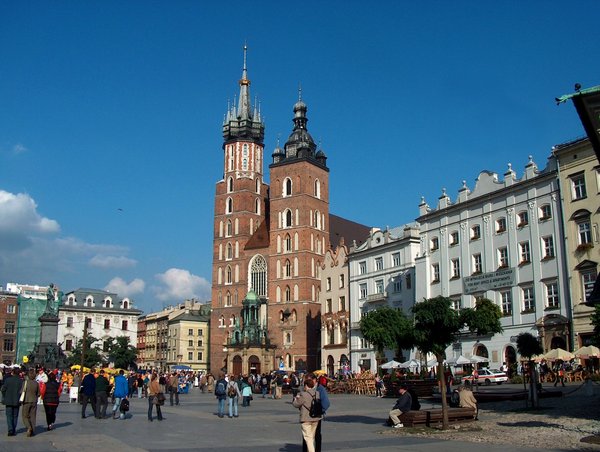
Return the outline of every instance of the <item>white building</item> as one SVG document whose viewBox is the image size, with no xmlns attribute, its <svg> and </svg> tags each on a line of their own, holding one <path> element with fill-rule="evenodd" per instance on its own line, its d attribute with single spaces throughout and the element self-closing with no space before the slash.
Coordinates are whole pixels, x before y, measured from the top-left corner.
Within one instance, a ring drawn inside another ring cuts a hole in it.
<svg viewBox="0 0 600 452">
<path fill-rule="evenodd" d="M 83 338 L 84 326 L 87 322 L 87 334 L 98 339 L 101 350 L 107 351 L 107 339 L 123 336 L 129 337 L 131 345 L 135 347 L 137 343 L 137 331 L 138 319 L 142 311 L 133 307 L 132 301 L 128 298 L 120 298 L 117 294 L 101 290 L 80 288 L 74 291 L 66 293 L 63 298 L 63 303 L 59 308 L 58 342 L 64 342 L 62 347 L 68 354 L 77 344 L 79 340 Z"/>
<path fill-rule="evenodd" d="M 360 329 L 360 319 L 369 311 L 384 306 L 403 310 L 408 316 L 415 301 L 415 259 L 420 248 L 419 228 L 416 222 L 408 225 L 387 230 L 372 230 L 369 238 L 360 246 L 351 248 L 348 258 L 350 275 L 350 355 L 352 371 L 370 370 L 375 371 L 377 366 L 375 349 L 362 337 Z M 389 360 L 394 357 L 396 350 L 386 350 L 386 356 Z"/>
<path fill-rule="evenodd" d="M 540 172 L 531 157 L 520 180 L 510 165 L 501 182 L 496 173 L 481 171 L 471 192 L 464 181 L 456 202 L 452 202 L 444 190 L 435 209 L 430 209 L 423 199 L 420 205 L 421 244 L 420 257 L 416 259 L 417 300 L 439 296 L 452 298 L 455 308 L 474 307 L 476 299 L 481 297 L 490 299 L 499 305 L 503 314 L 501 322 L 505 332 L 489 337 L 475 337 L 466 333 L 446 351 L 447 357 L 478 355 L 488 357 L 491 367 L 499 367 L 503 362 L 514 363 L 517 359 L 516 336 L 524 331 L 540 336 L 545 350 L 559 346 L 565 349 L 569 336 L 570 310 L 562 257 L 564 253 L 562 240 L 561 217 L 556 161 L 551 157 L 546 168 Z"/>
<path fill-rule="evenodd" d="M 27 298 L 42 299 L 46 300 L 46 293 L 49 286 L 43 286 L 27 284 L 13 283 L 7 283 L 6 287 L 6 291 L 10 293 L 17 294 Z"/>
</svg>

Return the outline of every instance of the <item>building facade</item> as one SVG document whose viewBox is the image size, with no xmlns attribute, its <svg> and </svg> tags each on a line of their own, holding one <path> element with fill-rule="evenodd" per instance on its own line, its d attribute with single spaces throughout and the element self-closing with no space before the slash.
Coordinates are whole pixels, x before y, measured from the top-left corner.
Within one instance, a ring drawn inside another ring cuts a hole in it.
<svg viewBox="0 0 600 452">
<path fill-rule="evenodd" d="M 373 229 L 369 237 L 363 244 L 351 248 L 348 258 L 350 285 L 350 350 L 352 371 L 359 372 L 368 370 L 376 371 L 379 360 L 395 358 L 397 350 L 385 350 L 386 357 L 377 357 L 374 349 L 370 343 L 363 338 L 360 328 L 360 320 L 367 312 L 386 306 L 396 309 L 400 309 L 408 315 L 415 302 L 415 259 L 420 249 L 420 241 L 418 224 L 414 223 L 386 230 Z"/>
<path fill-rule="evenodd" d="M 132 301 L 128 298 L 121 298 L 116 293 L 95 289 L 81 288 L 64 294 L 63 303 L 59 307 L 58 340 L 62 345 L 62 349 L 68 355 L 83 337 L 85 329 L 88 335 L 98 339 L 100 348 L 103 353 L 108 352 L 109 339 L 124 336 L 128 337 L 130 345 L 137 347 L 137 333 L 138 319 L 142 311 L 134 307 Z"/>
<path fill-rule="evenodd" d="M 179 309 L 175 310 L 169 315 L 168 326 L 169 331 L 168 338 L 167 365 L 169 369 L 176 365 L 181 365 L 190 367 L 193 371 L 202 371 L 207 372 L 209 368 L 209 347 L 210 304 L 203 304 L 191 301 L 186 301 Z"/>
<path fill-rule="evenodd" d="M 328 375 L 332 377 L 339 373 L 350 370 L 349 334 L 350 320 L 349 292 L 348 247 L 343 242 L 334 249 L 330 249 L 326 251 L 321 269 L 321 290 L 320 294 L 321 312 L 321 369 L 326 370 Z M 286 316 L 285 311 L 280 314 Z"/>
<path fill-rule="evenodd" d="M 562 216 L 565 236 L 566 266 L 572 311 L 574 349 L 589 344 L 594 330 L 589 317 L 594 311 L 593 307 L 585 306 L 598 274 L 598 265 L 600 258 L 599 226 L 600 222 L 600 165 L 588 138 L 558 145 L 552 151 L 558 162 L 559 180 L 561 191 Z"/>
<path fill-rule="evenodd" d="M 331 227 L 329 209 L 329 170 L 325 153 L 317 147 L 307 128 L 307 106 L 300 98 L 293 108 L 293 129 L 283 148 L 275 148 L 269 168 L 270 186 L 264 180 L 264 124 L 259 110 L 251 105 L 245 51 L 238 103 L 228 109 L 223 126 L 223 177 L 216 185 L 214 220 L 212 291 L 213 308 L 211 320 L 211 366 L 213 371 L 240 369 L 244 372 L 258 372 L 281 368 L 292 370 L 312 370 L 319 366 L 320 328 L 320 269 L 326 252 L 330 247 Z M 281 321 L 280 314 L 283 310 L 298 320 L 293 323 Z"/>
<path fill-rule="evenodd" d="M 476 337 L 466 333 L 445 352 L 447 357 L 480 355 L 488 358 L 490 367 L 500 367 L 504 361 L 509 365 L 517 361 L 516 337 L 524 331 L 539 337 L 545 351 L 555 347 L 569 348 L 570 326 L 570 308 L 565 272 L 562 264 L 564 253 L 556 160 L 551 156 L 545 169 L 540 171 L 530 157 L 520 180 L 510 165 L 501 182 L 496 173 L 481 171 L 471 192 L 464 181 L 456 202 L 452 202 L 444 190 L 435 208 L 431 208 L 422 200 L 420 207 L 421 248 L 419 256 L 416 260 L 417 300 L 439 296 L 450 297 L 456 309 L 475 306 L 477 298 L 489 298 L 501 308 L 504 332 L 490 337 Z"/>
<path fill-rule="evenodd" d="M 18 304 L 17 299 L 18 295 L 14 293 L 6 291 L 0 291 L 0 346 L 2 347 L 0 357 L 0 362 L 6 365 L 11 365 L 22 361 L 16 356 L 17 336 Z"/>
<path fill-rule="evenodd" d="M 146 317 L 147 316 L 143 315 L 138 318 L 137 327 L 137 350 L 138 350 L 136 363 L 138 367 L 144 369 L 147 361 L 146 342 Z"/>
</svg>

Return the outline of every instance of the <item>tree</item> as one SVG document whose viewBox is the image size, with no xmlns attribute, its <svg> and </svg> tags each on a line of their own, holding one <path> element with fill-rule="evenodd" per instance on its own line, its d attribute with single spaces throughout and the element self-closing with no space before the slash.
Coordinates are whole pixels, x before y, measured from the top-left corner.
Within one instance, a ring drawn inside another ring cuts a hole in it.
<svg viewBox="0 0 600 452">
<path fill-rule="evenodd" d="M 99 340 L 89 334 L 86 339 L 85 355 L 83 365 L 90 368 L 95 366 L 102 362 L 102 356 L 98 346 L 93 346 L 93 344 Z M 77 344 L 73 349 L 68 359 L 69 366 L 82 364 L 81 362 L 83 339 L 80 339 Z"/>
<path fill-rule="evenodd" d="M 120 368 L 127 369 L 131 367 L 135 367 L 135 363 L 137 358 L 138 349 L 130 344 L 130 338 L 127 336 L 120 336 L 120 337 L 108 339 L 108 352 L 109 360 L 114 363 L 115 368 Z"/>
<path fill-rule="evenodd" d="M 412 323 L 401 310 L 388 307 L 383 307 L 369 312 L 361 319 L 360 324 L 361 333 L 366 340 L 373 344 L 379 356 L 383 356 L 385 348 L 402 349 L 402 346 L 411 347 L 413 342 L 411 335 Z"/>
<path fill-rule="evenodd" d="M 500 309 L 492 301 L 485 299 L 481 299 L 476 302 L 475 308 L 467 308 L 459 310 L 453 309 L 451 300 L 446 297 L 438 296 L 416 304 L 413 308 L 414 318 L 414 345 L 424 354 L 431 353 L 435 355 L 438 363 L 438 378 L 441 384 L 442 404 L 442 429 L 448 429 L 448 408 L 446 396 L 446 383 L 444 377 L 444 372 L 443 362 L 445 358 L 445 350 L 460 337 L 462 330 L 466 328 L 472 333 L 479 335 L 492 335 L 502 331 L 500 320 L 502 315 Z"/>
<path fill-rule="evenodd" d="M 590 319 L 592 326 L 594 327 L 593 332 L 592 340 L 592 344 L 600 347 L 600 304 L 596 304 L 594 307 L 594 312 L 591 314 Z"/>
<path fill-rule="evenodd" d="M 543 349 L 538 339 L 529 333 L 522 333 L 517 336 L 517 352 L 528 360 L 528 369 L 530 380 L 530 397 L 533 407 L 538 407 L 538 397 L 536 385 L 537 385 L 537 378 L 535 368 L 532 357 L 543 353 Z"/>
</svg>

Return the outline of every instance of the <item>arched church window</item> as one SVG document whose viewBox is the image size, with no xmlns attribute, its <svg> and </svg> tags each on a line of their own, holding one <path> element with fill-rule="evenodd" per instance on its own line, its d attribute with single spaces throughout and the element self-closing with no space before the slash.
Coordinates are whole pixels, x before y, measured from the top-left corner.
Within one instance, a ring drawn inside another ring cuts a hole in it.
<svg viewBox="0 0 600 452">
<path fill-rule="evenodd" d="M 285 265 L 285 277 L 287 277 L 287 278 L 291 277 L 291 264 L 290 260 L 286 260 Z"/>
<path fill-rule="evenodd" d="M 257 295 L 262 297 L 266 297 L 267 293 L 267 265 L 266 261 L 263 256 L 259 255 L 255 255 L 252 259 L 250 263 L 250 285 L 249 290 L 254 291 Z"/>
<path fill-rule="evenodd" d="M 285 300 L 286 302 L 290 302 L 291 300 L 291 290 L 289 286 L 286 286 L 285 293 Z"/>
<path fill-rule="evenodd" d="M 233 229 L 231 220 L 228 220 L 226 226 L 226 236 L 228 237 L 232 236 Z"/>
<path fill-rule="evenodd" d="M 292 227 L 293 224 L 292 217 L 293 219 L 292 212 L 290 209 L 287 209 L 284 213 L 284 227 Z"/>
<path fill-rule="evenodd" d="M 231 284 L 232 282 L 232 270 L 230 266 L 227 266 L 226 271 L 226 278 L 225 283 L 227 284 Z"/>
<path fill-rule="evenodd" d="M 260 215 L 261 211 L 260 206 L 260 199 L 258 198 L 256 198 L 255 203 L 255 213 L 259 215 Z"/>
<path fill-rule="evenodd" d="M 231 293 L 228 291 L 226 294 L 225 302 L 225 306 L 228 307 L 232 306 L 231 305 Z"/>
<path fill-rule="evenodd" d="M 232 198 L 227 198 L 226 203 L 226 214 L 229 214 L 233 212 L 233 202 Z"/>
<path fill-rule="evenodd" d="M 315 179 L 314 186 L 314 195 L 315 197 L 320 199 L 321 195 L 321 190 L 320 183 L 319 179 Z"/>
<path fill-rule="evenodd" d="M 227 243 L 226 258 L 227 260 L 231 260 L 233 257 L 233 248 L 231 243 Z"/>
<path fill-rule="evenodd" d="M 284 179 L 283 194 L 284 197 L 291 196 L 292 194 L 292 180 L 289 178 Z"/>
<path fill-rule="evenodd" d="M 287 234 L 285 238 L 285 252 L 290 252 L 292 251 L 292 247 L 291 238 L 290 234 Z"/>
<path fill-rule="evenodd" d="M 255 190 L 257 194 L 260 193 L 261 183 L 260 185 L 260 180 L 258 177 L 255 182 L 256 189 Z M 257 167 L 258 169 L 258 164 Z"/>
<path fill-rule="evenodd" d="M 230 193 L 233 191 L 233 177 L 229 177 L 227 183 L 227 192 Z"/>
</svg>

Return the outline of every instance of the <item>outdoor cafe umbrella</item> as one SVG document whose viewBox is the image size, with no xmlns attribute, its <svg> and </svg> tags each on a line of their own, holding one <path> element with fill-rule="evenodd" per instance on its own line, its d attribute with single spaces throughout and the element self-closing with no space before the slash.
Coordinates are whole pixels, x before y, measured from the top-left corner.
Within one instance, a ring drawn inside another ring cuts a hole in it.
<svg viewBox="0 0 600 452">
<path fill-rule="evenodd" d="M 383 369 L 390 369 L 397 368 L 402 364 L 394 360 L 392 360 L 390 361 L 385 363 L 380 366 Z"/>
<path fill-rule="evenodd" d="M 416 360 L 412 359 L 411 360 L 400 364 L 398 367 L 404 369 L 418 367 L 419 365 L 419 364 Z"/>
<path fill-rule="evenodd" d="M 600 357 L 600 348 L 597 347 L 592 345 L 588 345 L 590 346 L 584 346 L 573 352 L 575 356 L 575 357 L 583 359 L 598 358 Z"/>
<path fill-rule="evenodd" d="M 465 357 L 461 355 L 458 358 L 454 359 L 447 360 L 447 364 L 452 364 L 456 366 L 464 365 L 467 364 L 471 364 L 472 361 Z"/>
<path fill-rule="evenodd" d="M 550 361 L 554 361 L 559 360 L 565 361 L 575 358 L 574 354 L 565 350 L 560 348 L 556 348 L 551 350 L 544 355 L 544 358 Z"/>
<path fill-rule="evenodd" d="M 189 366 L 185 365 L 173 365 L 172 367 L 171 365 L 171 370 L 191 370 L 193 369 Z"/>
</svg>

